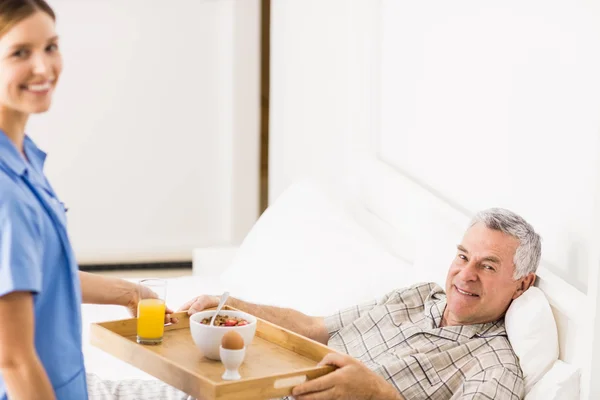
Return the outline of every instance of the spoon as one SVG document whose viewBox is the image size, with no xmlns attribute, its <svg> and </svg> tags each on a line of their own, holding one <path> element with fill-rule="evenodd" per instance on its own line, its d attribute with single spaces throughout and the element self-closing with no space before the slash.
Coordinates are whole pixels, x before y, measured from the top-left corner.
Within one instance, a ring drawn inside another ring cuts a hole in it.
<svg viewBox="0 0 600 400">
<path fill-rule="evenodd" d="M 229 292 L 227 291 L 222 294 L 222 295 L 219 303 L 215 313 L 213 316 L 209 325 L 212 326 L 214 326 L 214 320 L 221 310 L 221 309 L 227 300 L 229 296 Z"/>
</svg>

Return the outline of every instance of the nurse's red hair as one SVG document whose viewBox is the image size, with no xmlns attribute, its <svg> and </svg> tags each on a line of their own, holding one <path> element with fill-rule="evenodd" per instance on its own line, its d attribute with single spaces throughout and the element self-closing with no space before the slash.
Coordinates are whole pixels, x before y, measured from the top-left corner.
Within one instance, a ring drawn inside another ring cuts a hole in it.
<svg viewBox="0 0 600 400">
<path fill-rule="evenodd" d="M 53 20 L 56 20 L 55 13 L 45 0 L 0 0 L 0 38 L 15 25 L 21 21 L 39 11 L 47 13 Z"/>
</svg>

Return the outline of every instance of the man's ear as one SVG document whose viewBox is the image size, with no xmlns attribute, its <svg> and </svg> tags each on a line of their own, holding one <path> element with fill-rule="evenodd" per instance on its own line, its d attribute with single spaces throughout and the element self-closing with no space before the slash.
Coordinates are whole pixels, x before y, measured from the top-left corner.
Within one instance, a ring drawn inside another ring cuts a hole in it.
<svg viewBox="0 0 600 400">
<path fill-rule="evenodd" d="M 513 295 L 512 299 L 514 300 L 520 296 L 535 283 L 536 278 L 536 274 L 535 273 L 531 273 L 520 279 L 519 280 L 517 289 Z"/>
</svg>

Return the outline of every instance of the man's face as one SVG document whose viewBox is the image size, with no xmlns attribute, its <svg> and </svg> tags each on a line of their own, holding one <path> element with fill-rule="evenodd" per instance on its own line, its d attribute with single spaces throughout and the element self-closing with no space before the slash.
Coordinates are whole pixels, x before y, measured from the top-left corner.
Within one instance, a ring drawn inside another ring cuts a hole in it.
<svg viewBox="0 0 600 400">
<path fill-rule="evenodd" d="M 496 230 L 489 229 L 482 223 L 477 223 L 466 231 L 461 243 L 457 248 L 457 254 L 450 267 L 446 282 L 447 306 L 444 315 L 444 324 L 449 325 L 465 325 L 490 322 L 497 320 L 504 315 L 512 300 L 518 297 L 532 284 L 536 276 L 532 274 L 518 280 L 513 279 L 515 271 L 514 259 L 515 253 L 519 245 L 519 239 Z"/>
</svg>

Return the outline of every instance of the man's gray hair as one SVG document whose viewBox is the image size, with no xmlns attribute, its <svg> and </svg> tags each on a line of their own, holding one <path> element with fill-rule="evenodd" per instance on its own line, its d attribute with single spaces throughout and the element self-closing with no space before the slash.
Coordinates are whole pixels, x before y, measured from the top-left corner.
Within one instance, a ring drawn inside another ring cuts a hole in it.
<svg viewBox="0 0 600 400">
<path fill-rule="evenodd" d="M 519 245 L 515 253 L 514 260 L 515 267 L 514 280 L 519 279 L 531 273 L 535 273 L 539 265 L 541 256 L 541 236 L 535 232 L 532 226 L 521 217 L 515 213 L 509 210 L 500 208 L 491 208 L 486 210 L 481 211 L 474 216 L 469 227 L 471 227 L 479 222 L 484 223 L 487 228 L 499 231 L 512 236 L 519 240 Z"/>
</svg>

